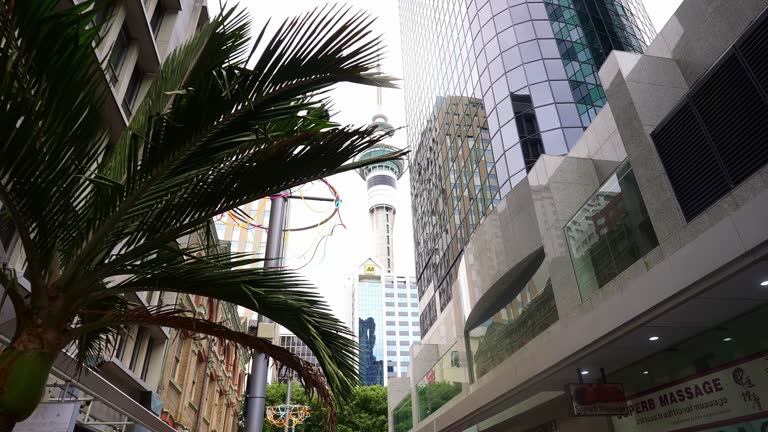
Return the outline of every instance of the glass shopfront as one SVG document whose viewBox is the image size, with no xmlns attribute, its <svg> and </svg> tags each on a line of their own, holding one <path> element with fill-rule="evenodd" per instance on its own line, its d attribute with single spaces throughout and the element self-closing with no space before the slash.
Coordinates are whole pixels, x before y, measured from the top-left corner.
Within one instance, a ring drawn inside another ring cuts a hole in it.
<svg viewBox="0 0 768 432">
<path fill-rule="evenodd" d="M 611 375 L 608 380 L 624 384 L 628 397 L 630 416 L 613 418 L 614 432 L 670 432 L 674 431 L 733 432 L 768 432 L 768 336 L 765 331 L 768 314 L 768 306 L 764 306 L 731 321 L 706 331 L 671 348 L 655 354 Z"/>
</svg>

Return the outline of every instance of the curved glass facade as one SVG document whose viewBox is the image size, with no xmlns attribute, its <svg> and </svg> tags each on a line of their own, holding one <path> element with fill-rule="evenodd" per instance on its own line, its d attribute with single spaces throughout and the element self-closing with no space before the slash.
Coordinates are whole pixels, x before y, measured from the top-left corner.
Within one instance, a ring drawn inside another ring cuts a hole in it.
<svg viewBox="0 0 768 432">
<path fill-rule="evenodd" d="M 450 302 L 454 265 L 469 238 L 484 217 L 527 173 L 541 153 L 566 154 L 606 101 L 596 72 L 612 49 L 641 52 L 654 34 L 640 0 L 399 0 L 403 50 L 404 84 L 409 143 L 412 149 L 411 178 L 417 272 L 420 298 L 432 285 L 441 312 Z"/>
<path fill-rule="evenodd" d="M 380 275 L 374 274 L 364 274 L 359 276 L 356 292 L 356 303 L 358 319 L 358 339 L 359 347 L 360 377 L 363 385 L 387 385 L 388 379 L 394 377 L 406 377 L 410 362 L 409 347 L 420 340 L 417 294 L 415 278 L 389 274 Z"/>
<path fill-rule="evenodd" d="M 383 329 L 384 308 L 382 302 L 383 295 L 381 282 L 377 281 L 371 282 L 360 282 L 358 289 L 359 322 L 358 335 L 358 340 L 360 347 L 360 378 L 363 385 L 384 385 L 384 355 L 383 342 L 384 338 Z"/>
</svg>

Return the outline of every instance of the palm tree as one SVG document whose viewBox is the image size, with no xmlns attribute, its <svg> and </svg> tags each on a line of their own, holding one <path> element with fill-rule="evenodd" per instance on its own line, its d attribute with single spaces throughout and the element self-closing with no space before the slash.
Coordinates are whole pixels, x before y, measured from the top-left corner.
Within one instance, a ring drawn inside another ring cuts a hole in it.
<svg viewBox="0 0 768 432">
<path fill-rule="evenodd" d="M 0 269 L 0 284 L 16 315 L 15 335 L 0 355 L 0 431 L 8 431 L 31 414 L 40 401 L 54 358 L 66 347 L 74 345 L 81 366 L 110 354 L 113 340 L 126 326 L 139 324 L 170 327 L 225 338 L 268 355 L 297 371 L 304 387 L 317 393 L 333 417 L 334 403 L 351 396 L 357 383 L 356 346 L 348 329 L 331 314 L 329 308 L 307 282 L 288 270 L 246 268 L 257 260 L 247 256 L 191 247 L 173 248 L 176 239 L 203 228 L 212 217 L 268 195 L 360 166 L 350 160 L 385 137 L 368 127 L 339 126 L 328 119 L 328 90 L 339 81 L 392 87 L 392 79 L 373 71 L 380 54 L 380 39 L 371 35 L 369 15 L 335 7 L 321 8 L 283 23 L 270 39 L 261 29 L 251 50 L 246 13 L 232 9 L 224 11 L 167 58 L 127 128 L 117 140 L 110 140 L 102 116 L 103 72 L 93 53 L 100 29 L 92 24 L 103 1 L 88 0 L 65 10 L 58 8 L 59 0 L 0 0 L 0 216 L 15 229 L 26 257 L 25 276 L 31 288 L 23 288 L 20 275 L 6 267 Z M 319 359 L 320 371 L 279 347 L 212 322 L 195 318 L 173 306 L 143 307 L 128 303 L 126 293 L 163 291 L 205 296 L 241 305 L 275 320 L 301 338 Z M 396 153 L 367 163 L 403 156 Z"/>
</svg>

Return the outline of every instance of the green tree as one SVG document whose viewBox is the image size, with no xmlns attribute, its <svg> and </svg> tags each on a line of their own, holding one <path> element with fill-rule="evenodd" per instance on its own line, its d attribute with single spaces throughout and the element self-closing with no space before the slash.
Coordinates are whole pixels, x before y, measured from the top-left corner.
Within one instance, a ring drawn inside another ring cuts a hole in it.
<svg viewBox="0 0 768 432">
<path fill-rule="evenodd" d="M 191 248 L 171 247 L 179 237 L 204 228 L 214 216 L 282 190 L 360 166 L 349 161 L 386 137 L 369 127 L 341 126 L 330 121 L 327 91 L 339 81 L 390 87 L 392 79 L 374 71 L 382 44 L 370 31 L 371 17 L 345 9 L 323 8 L 285 22 L 270 39 L 261 30 L 251 50 L 247 15 L 235 9 L 225 10 L 167 58 L 121 137 L 111 140 L 101 113 L 105 102 L 103 72 L 93 52 L 101 30 L 92 24 L 104 2 L 88 0 L 62 10 L 59 0 L 0 1 L 0 222 L 15 229 L 26 257 L 27 290 L 13 269 L 0 268 L 0 283 L 16 314 L 16 330 L 9 345 L 0 354 L 0 432 L 9 431 L 38 407 L 54 359 L 68 344 L 76 344 L 79 365 L 94 364 L 111 353 L 111 343 L 126 326 L 141 324 L 184 329 L 230 340 L 269 355 L 298 373 L 303 386 L 313 391 L 332 414 L 335 402 L 353 397 L 357 383 L 356 344 L 319 295 L 297 275 L 287 270 L 244 268 L 256 259 L 207 247 Z M 300 337 L 318 358 L 322 371 L 275 345 L 192 315 L 171 305 L 150 307 L 128 304 L 125 294 L 148 291 L 184 292 L 238 304 L 270 317 Z M 374 163 L 401 156 L 397 154 L 365 162 Z"/>
<path fill-rule="evenodd" d="M 387 432 L 387 393 L 386 388 L 379 386 L 355 388 L 354 396 L 338 407 L 337 432 Z M 308 398 L 305 391 L 301 386 L 294 384 L 291 390 L 291 403 L 308 406 L 310 410 L 310 416 L 300 425 L 296 427 L 296 432 L 322 432 L 328 420 L 328 411 L 323 401 L 316 397 Z M 287 388 L 286 384 L 274 383 L 267 386 L 266 399 L 267 406 L 272 406 L 285 404 Z M 283 429 L 265 422 L 264 432 L 282 432 Z M 241 413 L 241 425 L 243 415 Z"/>
<path fill-rule="evenodd" d="M 381 432 L 387 432 L 387 391 L 385 387 L 379 386 L 361 386 L 356 389 L 355 396 L 351 403 L 346 404 L 339 409 L 339 432 L 354 432 L 358 431 Z"/>
</svg>

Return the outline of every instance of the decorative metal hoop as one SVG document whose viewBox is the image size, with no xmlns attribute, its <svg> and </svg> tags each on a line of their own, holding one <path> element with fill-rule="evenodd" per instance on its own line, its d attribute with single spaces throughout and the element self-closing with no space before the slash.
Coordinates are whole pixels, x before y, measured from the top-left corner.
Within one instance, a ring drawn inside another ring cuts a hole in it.
<svg viewBox="0 0 768 432">
<path fill-rule="evenodd" d="M 301 423 L 310 416 L 309 406 L 300 405 L 284 405 L 268 406 L 266 410 L 266 415 L 267 421 L 276 426 L 293 428 L 297 425 Z"/>
</svg>

